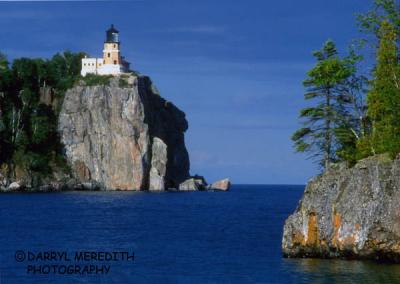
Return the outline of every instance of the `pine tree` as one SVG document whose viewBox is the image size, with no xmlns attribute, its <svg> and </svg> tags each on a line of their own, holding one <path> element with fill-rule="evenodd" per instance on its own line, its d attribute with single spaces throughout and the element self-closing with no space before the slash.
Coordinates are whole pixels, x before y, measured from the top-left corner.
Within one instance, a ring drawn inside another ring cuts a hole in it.
<svg viewBox="0 0 400 284">
<path fill-rule="evenodd" d="M 7 86 L 9 82 L 9 77 L 10 75 L 9 64 L 5 55 L 0 52 L 0 93 L 4 93 Z"/>
<path fill-rule="evenodd" d="M 375 0 L 373 9 L 366 13 L 358 16 L 358 24 L 362 31 L 375 35 L 376 38 L 379 38 L 380 31 L 382 22 L 385 21 L 391 24 L 395 30 L 400 31 L 400 6 L 398 0 Z"/>
<path fill-rule="evenodd" d="M 8 87 L 9 89 L 10 79 L 11 73 L 9 67 L 9 63 L 5 55 L 0 52 L 0 164 L 9 159 L 10 153 L 10 144 L 8 140 L 7 123 L 5 117 L 5 113 L 7 109 L 7 105 L 6 94 Z"/>
<path fill-rule="evenodd" d="M 343 91 L 345 85 L 348 79 L 354 74 L 355 70 L 349 65 L 349 61 L 340 59 L 334 42 L 328 40 L 320 51 L 314 52 L 317 62 L 316 66 L 308 72 L 308 77 L 303 83 L 307 90 L 304 96 L 306 100 L 314 100 L 315 106 L 303 108 L 300 112 L 300 118 L 302 118 L 304 127 L 298 130 L 293 134 L 292 139 L 295 143 L 295 147 L 298 152 L 308 152 L 311 158 L 315 159 L 324 168 L 328 168 L 330 163 L 338 160 L 337 149 L 340 142 L 337 137 L 338 129 L 343 128 L 349 116 L 347 106 L 352 102 L 348 94 Z"/>
<path fill-rule="evenodd" d="M 353 46 L 350 49 L 350 54 L 343 59 L 343 61 L 350 72 L 351 75 L 342 82 L 336 87 L 339 96 L 342 102 L 339 115 L 337 115 L 337 121 L 335 129 L 335 136 L 337 140 L 337 146 L 336 153 L 338 161 L 347 161 L 351 165 L 355 163 L 358 159 L 357 146 L 366 136 L 370 131 L 370 123 L 366 114 L 367 108 L 365 99 L 366 89 L 368 81 L 367 77 L 359 73 L 358 65 L 363 59 L 363 57 L 357 54 Z"/>
<path fill-rule="evenodd" d="M 41 88 L 45 87 L 50 88 L 62 100 L 65 91 L 72 86 L 80 77 L 80 62 L 85 53 L 72 53 L 68 51 L 61 54 L 57 54 L 50 60 L 23 58 L 15 59 L 10 66 L 5 56 L 0 53 L 0 164 L 8 163 L 11 176 L 17 165 L 24 170 L 38 172 L 47 176 L 50 169 L 49 165 L 51 161 L 63 166 L 63 159 L 58 159 L 61 155 L 61 148 L 57 136 L 57 129 L 56 125 L 58 113 L 50 106 L 42 104 L 40 100 Z"/>
<path fill-rule="evenodd" d="M 393 25 L 387 21 L 383 21 L 380 28 L 379 33 L 380 43 L 377 52 L 377 62 L 371 83 L 371 89 L 367 96 L 368 110 L 368 114 L 372 121 L 372 129 L 371 144 L 373 153 L 381 153 L 388 152 L 394 155 L 400 152 L 400 71 L 398 50 L 397 43 L 398 35 Z"/>
</svg>

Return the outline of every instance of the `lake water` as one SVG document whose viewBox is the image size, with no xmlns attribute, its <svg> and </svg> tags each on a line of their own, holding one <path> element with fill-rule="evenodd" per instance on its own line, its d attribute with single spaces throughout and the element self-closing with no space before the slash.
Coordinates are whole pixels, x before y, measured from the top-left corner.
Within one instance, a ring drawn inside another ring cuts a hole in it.
<svg viewBox="0 0 400 284">
<path fill-rule="evenodd" d="M 228 192 L 151 193 L 141 192 L 81 192 L 30 194 L 0 194 L 0 283 L 198 283 L 400 283 L 400 266 L 379 264 L 371 262 L 300 259 L 282 259 L 280 250 L 283 222 L 295 208 L 305 186 L 236 185 Z M 135 261 L 94 261 L 78 262 L 74 260 L 28 260 L 28 253 L 35 256 L 48 251 L 65 252 L 72 258 L 76 252 L 126 252 L 135 254 Z M 75 266 L 104 265 L 110 265 L 109 274 L 69 274 L 59 267 Z M 35 274 L 27 272 L 29 265 L 39 267 L 54 265 L 56 274 L 44 270 Z M 19 249 L 25 254 L 21 262 L 14 260 Z"/>
</svg>

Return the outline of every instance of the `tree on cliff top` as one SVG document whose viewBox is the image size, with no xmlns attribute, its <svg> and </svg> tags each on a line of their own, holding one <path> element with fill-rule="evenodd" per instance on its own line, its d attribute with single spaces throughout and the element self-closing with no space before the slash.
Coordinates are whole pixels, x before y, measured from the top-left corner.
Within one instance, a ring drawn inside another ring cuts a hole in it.
<svg viewBox="0 0 400 284">
<path fill-rule="evenodd" d="M 23 58 L 15 59 L 10 67 L 4 55 L 0 54 L 0 164 L 7 163 L 11 169 L 17 165 L 28 172 L 33 171 L 48 174 L 49 170 L 49 163 L 59 159 L 60 151 L 57 135 L 57 112 L 51 106 L 42 104 L 40 98 L 43 86 L 49 88 L 62 98 L 65 90 L 71 87 L 80 78 L 81 58 L 86 54 L 66 51 L 55 55 L 50 60 Z"/>
<path fill-rule="evenodd" d="M 9 63 L 6 57 L 3 53 L 0 52 L 0 93 L 5 91 L 6 85 L 8 84 L 9 80 Z"/>
<path fill-rule="evenodd" d="M 358 17 L 358 24 L 362 31 L 368 33 L 375 35 L 376 38 L 379 38 L 380 30 L 382 22 L 386 22 L 391 24 L 395 30 L 400 31 L 400 6 L 398 0 L 374 0 L 374 8 L 370 11 L 364 14 L 360 14 Z"/>
<path fill-rule="evenodd" d="M 397 29 L 392 24 L 387 21 L 383 21 L 379 30 L 379 36 L 380 40 L 379 47 L 377 51 L 377 62 L 371 83 L 371 89 L 367 96 L 368 110 L 368 114 L 372 121 L 371 148 L 372 154 L 390 152 L 393 156 L 400 152 L 400 68 L 397 41 L 398 39 Z"/>
<path fill-rule="evenodd" d="M 327 41 L 321 50 L 314 52 L 314 56 L 317 60 L 316 66 L 307 73 L 308 77 L 303 83 L 307 90 L 304 96 L 306 100 L 313 100 L 316 105 L 304 108 L 300 112 L 300 116 L 303 120 L 303 127 L 295 132 L 292 137 L 295 147 L 298 152 L 306 152 L 310 154 L 310 158 L 316 159 L 323 168 L 327 168 L 331 162 L 337 161 L 340 155 L 339 149 L 348 151 L 346 147 L 355 147 L 354 139 L 357 137 L 353 132 L 358 131 L 354 125 L 353 115 L 349 108 L 354 102 L 354 93 L 353 91 L 356 86 L 352 78 L 355 78 L 356 71 L 355 64 L 358 59 L 352 55 L 344 59 L 340 59 L 335 45 L 332 41 Z"/>
</svg>

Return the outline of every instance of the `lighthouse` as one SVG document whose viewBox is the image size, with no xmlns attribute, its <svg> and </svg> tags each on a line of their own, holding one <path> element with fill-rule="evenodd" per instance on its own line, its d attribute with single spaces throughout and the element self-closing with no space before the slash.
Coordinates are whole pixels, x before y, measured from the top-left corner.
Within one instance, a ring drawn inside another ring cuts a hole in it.
<svg viewBox="0 0 400 284">
<path fill-rule="evenodd" d="M 106 38 L 104 42 L 103 53 L 103 58 L 88 58 L 86 57 L 82 59 L 82 64 L 81 75 L 84 76 L 89 73 L 93 74 L 104 75 L 118 75 L 129 71 L 129 63 L 121 56 L 121 52 L 120 48 L 121 44 L 119 38 L 119 31 L 112 25 L 106 32 Z"/>
</svg>

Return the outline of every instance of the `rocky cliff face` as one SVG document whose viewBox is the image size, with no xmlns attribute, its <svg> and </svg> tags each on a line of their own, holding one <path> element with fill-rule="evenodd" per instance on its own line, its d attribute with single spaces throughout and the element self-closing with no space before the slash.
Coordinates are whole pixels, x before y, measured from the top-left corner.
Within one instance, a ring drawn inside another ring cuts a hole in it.
<svg viewBox="0 0 400 284">
<path fill-rule="evenodd" d="M 189 128 L 184 113 L 171 103 L 167 101 L 160 96 L 148 77 L 132 76 L 111 78 L 108 85 L 85 86 L 81 84 L 67 91 L 65 97 L 59 118 L 59 129 L 61 140 L 65 147 L 65 153 L 74 175 L 81 183 L 90 183 L 106 189 L 135 190 L 163 190 L 169 187 L 176 187 L 189 177 L 189 158 L 184 142 L 184 132 Z"/>
<path fill-rule="evenodd" d="M 384 156 L 375 156 L 361 161 L 351 169 L 342 165 L 334 166 L 322 175 L 315 178 L 308 183 L 303 196 L 296 211 L 285 221 L 282 246 L 284 256 L 291 257 L 340 257 L 378 259 L 400 262 L 400 158 L 393 161 Z"/>
</svg>

